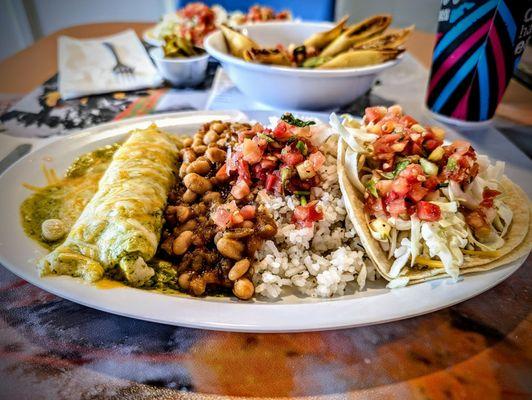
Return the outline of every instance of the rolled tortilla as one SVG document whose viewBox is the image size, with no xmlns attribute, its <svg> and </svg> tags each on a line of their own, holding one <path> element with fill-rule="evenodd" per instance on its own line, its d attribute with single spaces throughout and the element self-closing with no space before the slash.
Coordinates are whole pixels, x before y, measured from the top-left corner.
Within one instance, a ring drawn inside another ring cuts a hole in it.
<svg viewBox="0 0 532 400">
<path fill-rule="evenodd" d="M 98 190 L 86 206 L 63 243 L 39 262 L 40 275 L 48 275 L 52 274 L 78 276 L 92 282 L 101 279 L 107 270 L 118 267 L 124 277 L 131 285 L 139 286 L 145 283 L 154 273 L 153 269 L 146 264 L 155 254 L 157 249 L 163 222 L 163 213 L 168 193 L 173 183 L 174 175 L 174 166 L 177 158 L 178 150 L 171 138 L 164 132 L 153 125 L 146 129 L 133 131 L 125 143 L 116 151 L 108 168 L 99 183 Z"/>
<path fill-rule="evenodd" d="M 532 245 L 526 238 L 529 231 L 530 219 L 530 203 L 525 193 L 520 188 L 504 176 L 500 183 L 504 198 L 504 202 L 513 210 L 513 220 L 504 238 L 505 244 L 497 250 L 499 256 L 495 258 L 465 255 L 463 264 L 460 268 L 460 274 L 464 274 L 489 270 L 513 261 L 529 253 Z M 380 274 L 387 280 L 393 279 L 389 274 L 394 258 L 388 258 L 387 253 L 381 247 L 378 241 L 373 238 L 367 224 L 364 208 L 363 195 L 349 180 L 345 164 L 345 156 L 347 151 L 352 151 L 341 138 L 338 145 L 338 151 L 337 166 L 340 186 L 349 217 L 353 224 L 368 255 L 372 260 Z M 440 278 L 449 276 L 443 268 L 428 268 L 410 269 L 398 277 L 408 279 L 408 284 L 420 283 L 427 280 Z"/>
</svg>

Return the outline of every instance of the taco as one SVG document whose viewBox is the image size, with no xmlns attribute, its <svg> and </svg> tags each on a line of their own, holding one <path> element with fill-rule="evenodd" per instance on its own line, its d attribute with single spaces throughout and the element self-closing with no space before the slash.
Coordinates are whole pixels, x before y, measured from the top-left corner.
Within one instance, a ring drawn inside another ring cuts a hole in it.
<svg viewBox="0 0 532 400">
<path fill-rule="evenodd" d="M 443 277 L 457 278 L 462 274 L 489 270 L 517 259 L 530 252 L 531 242 L 527 238 L 530 222 L 530 207 L 528 197 L 520 188 L 504 176 L 504 163 L 499 161 L 492 165 L 487 157 L 476 153 L 470 143 L 459 139 L 449 144 L 444 143 L 445 132 L 439 127 L 423 127 L 412 117 L 404 115 L 400 106 L 372 107 L 367 109 L 361 124 L 348 116 L 341 121 L 335 114 L 331 115 L 331 125 L 339 132 L 338 165 L 339 181 L 348 213 L 368 254 L 383 277 L 389 281 L 388 287 L 397 287 Z"/>
</svg>

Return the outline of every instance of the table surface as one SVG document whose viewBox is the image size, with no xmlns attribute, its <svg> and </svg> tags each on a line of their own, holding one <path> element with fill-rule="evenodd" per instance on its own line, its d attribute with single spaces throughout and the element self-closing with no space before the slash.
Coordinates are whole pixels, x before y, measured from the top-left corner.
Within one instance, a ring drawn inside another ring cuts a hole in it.
<svg viewBox="0 0 532 400">
<path fill-rule="evenodd" d="M 505 282 L 475 298 L 444 310 L 403 321 L 361 328 L 324 332 L 292 334 L 236 334 L 180 328 L 128 319 L 89 309 L 51 295 L 21 280 L 0 267 L 0 398 L 34 399 L 165 398 L 204 398 L 322 396 L 329 398 L 411 398 L 430 399 L 470 398 L 530 398 L 532 391 L 530 383 L 532 354 L 531 274 L 532 256 L 525 265 Z M 130 23 L 81 25 L 66 29 L 42 39 L 29 48 L 0 63 L 0 93 L 26 93 L 56 72 L 56 38 L 63 34 L 81 38 L 103 36 L 131 27 L 140 33 L 150 24 Z M 531 93 L 512 81 L 499 110 L 499 115 L 529 124 Z M 433 35 L 415 31 L 409 46 L 409 51 L 427 67 L 430 63 Z"/>
</svg>

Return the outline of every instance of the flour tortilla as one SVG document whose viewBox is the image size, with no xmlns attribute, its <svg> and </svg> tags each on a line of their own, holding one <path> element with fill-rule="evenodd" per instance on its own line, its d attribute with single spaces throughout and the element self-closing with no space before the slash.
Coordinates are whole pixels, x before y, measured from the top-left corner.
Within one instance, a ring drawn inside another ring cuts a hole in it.
<svg viewBox="0 0 532 400">
<path fill-rule="evenodd" d="M 460 273 L 464 274 L 489 270 L 516 260 L 528 254 L 532 248 L 530 229 L 530 203 L 526 194 L 516 185 L 504 176 L 500 183 L 504 201 L 513 212 L 513 220 L 504 238 L 506 244 L 497 251 L 501 254 L 497 257 L 482 257 L 465 255 L 463 264 L 460 268 Z M 363 194 L 355 188 L 348 178 L 345 165 L 345 157 L 346 151 L 351 151 L 341 138 L 338 144 L 338 151 L 337 166 L 340 186 L 348 214 L 368 255 L 375 264 L 379 272 L 385 279 L 390 280 L 395 279 L 389 276 L 389 272 L 394 260 L 387 257 L 387 253 L 380 246 L 379 242 L 373 238 L 366 221 L 363 199 Z M 409 284 L 419 283 L 425 281 L 449 276 L 443 268 L 426 268 L 421 270 L 409 270 L 399 277 L 409 277 Z"/>
</svg>

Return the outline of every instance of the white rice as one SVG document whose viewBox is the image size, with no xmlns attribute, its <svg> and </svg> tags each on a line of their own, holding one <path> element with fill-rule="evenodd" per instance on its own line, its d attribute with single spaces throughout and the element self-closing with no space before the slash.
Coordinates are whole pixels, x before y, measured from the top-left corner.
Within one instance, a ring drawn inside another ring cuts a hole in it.
<svg viewBox="0 0 532 400">
<path fill-rule="evenodd" d="M 314 223 L 313 227 L 301 228 L 291 222 L 292 213 L 299 202 L 297 196 L 281 196 L 269 195 L 264 189 L 258 193 L 258 201 L 262 203 L 271 211 L 278 227 L 278 232 L 273 241 L 266 241 L 257 255 L 257 260 L 254 265 L 254 280 L 256 293 L 271 298 L 277 298 L 283 294 L 283 289 L 290 287 L 305 295 L 315 297 L 330 297 L 363 288 L 367 279 L 372 280 L 376 279 L 376 272 L 371 262 L 365 262 L 363 249 L 347 214 L 338 183 L 336 160 L 336 138 L 332 138 L 320 149 L 326 156 L 326 162 L 319 172 L 322 180 L 320 187 L 312 188 L 312 199 L 317 199 L 324 214 L 323 220 Z"/>
</svg>

